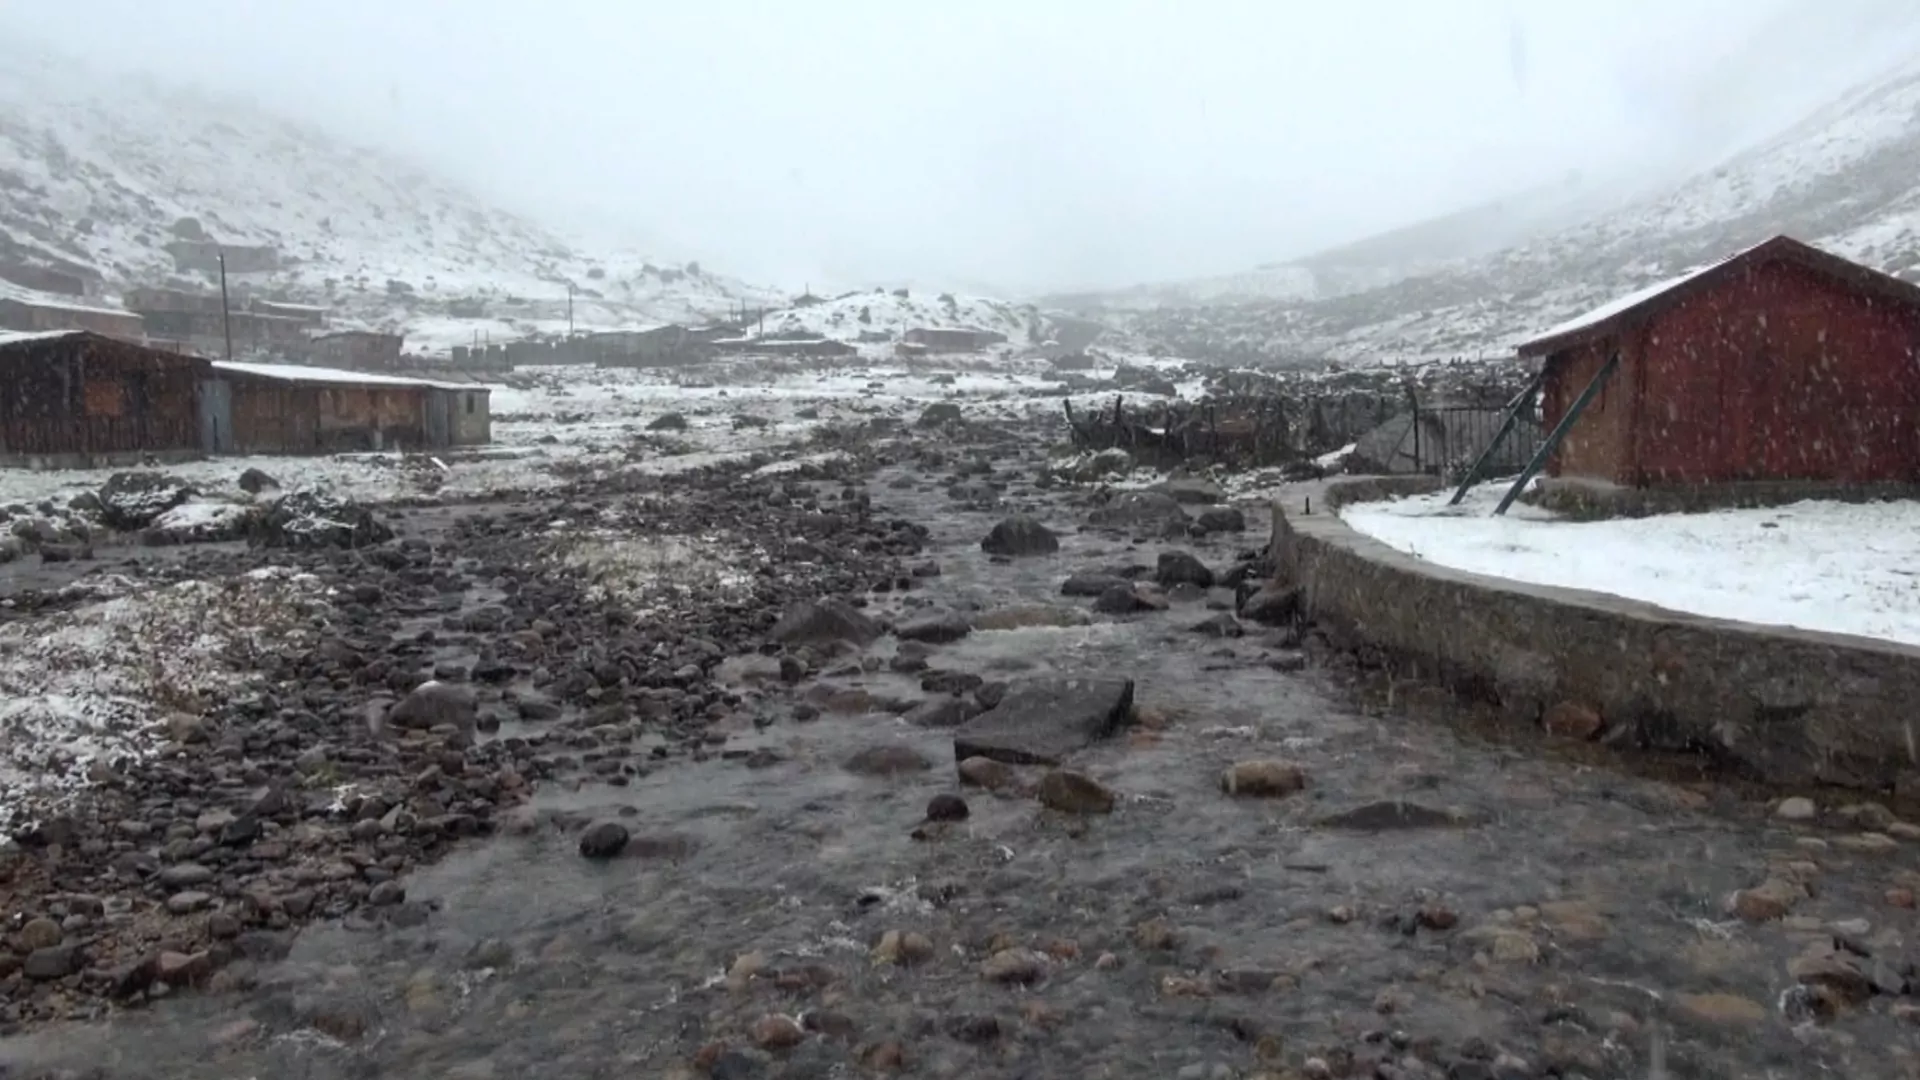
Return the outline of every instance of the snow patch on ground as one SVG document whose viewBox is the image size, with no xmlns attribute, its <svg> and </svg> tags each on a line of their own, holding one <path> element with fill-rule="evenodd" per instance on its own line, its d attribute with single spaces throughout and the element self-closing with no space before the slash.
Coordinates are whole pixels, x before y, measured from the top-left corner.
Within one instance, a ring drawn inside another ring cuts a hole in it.
<svg viewBox="0 0 1920 1080">
<path fill-rule="evenodd" d="M 227 581 L 185 583 L 120 597 L 41 619 L 0 626 L 0 828 L 15 829 L 59 811 L 73 794 L 92 782 L 92 768 L 154 756 L 171 737 L 163 722 L 173 714 L 197 715 L 214 698 L 232 695 L 257 678 L 250 660 L 265 641 L 312 633 L 308 611 L 321 597 L 321 585 L 315 577 L 272 568 Z"/>
<path fill-rule="evenodd" d="M 757 551 L 743 551 L 720 537 L 664 536 L 637 538 L 602 532 L 579 539 L 564 553 L 563 564 L 585 575 L 590 583 L 589 594 L 617 601 L 639 614 L 669 616 L 696 596 L 748 595 L 756 578 L 751 568 L 765 557 Z"/>
<path fill-rule="evenodd" d="M 1339 512 L 1349 526 L 1390 546 L 1438 565 L 1530 583 L 1608 593 L 1687 613 L 1747 622 L 1863 636 L 1920 645 L 1920 502 L 1848 503 L 1808 501 L 1780 507 L 1588 522 L 1566 522 L 1534 507 L 1516 504 L 1504 518 L 1491 516 L 1505 486 L 1485 484 L 1457 508 L 1446 507 L 1450 493 L 1350 505 Z"/>
</svg>

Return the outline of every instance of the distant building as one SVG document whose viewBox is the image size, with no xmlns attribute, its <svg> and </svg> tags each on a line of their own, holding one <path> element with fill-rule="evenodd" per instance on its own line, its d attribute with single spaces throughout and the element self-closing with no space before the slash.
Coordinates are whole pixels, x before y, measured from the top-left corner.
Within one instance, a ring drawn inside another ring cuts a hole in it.
<svg viewBox="0 0 1920 1080">
<path fill-rule="evenodd" d="M 0 279 L 24 289 L 70 297 L 84 298 L 96 292 L 97 279 L 79 272 L 40 265 L 9 261 L 0 261 Z"/>
<path fill-rule="evenodd" d="M 992 331 L 958 328 L 922 328 L 909 329 L 902 337 L 907 344 L 923 347 L 927 352 L 973 352 L 1004 343 L 1008 340 L 1005 334 Z"/>
<path fill-rule="evenodd" d="M 1548 464 L 1549 475 L 1631 487 L 1712 484 L 1743 481 L 1920 482 L 1920 355 L 1920 287 L 1780 235 L 1708 267 L 1616 300 L 1519 346 L 1519 355 L 1542 363 L 1544 425 L 1551 431 L 1613 357 L 1616 367 L 1576 419 Z"/>
<path fill-rule="evenodd" d="M 165 248 L 173 258 L 177 271 L 215 276 L 221 271 L 221 259 L 224 254 L 226 272 L 233 275 L 271 272 L 281 268 L 278 250 L 270 245 L 224 245 L 217 241 L 202 239 L 178 239 L 168 243 Z"/>
<path fill-rule="evenodd" d="M 400 368 L 404 335 L 363 331 L 340 331 L 311 338 L 310 356 L 315 364 L 362 371 L 390 371 Z"/>
<path fill-rule="evenodd" d="M 65 330 L 81 330 L 135 342 L 144 340 L 144 326 L 139 316 L 129 311 L 65 303 L 49 299 L 0 295 L 0 328 L 20 332 L 32 333 Z"/>
<path fill-rule="evenodd" d="M 212 452 L 288 454 L 402 450 L 415 451 L 484 444 L 490 441 L 490 388 L 484 385 L 442 382 L 320 367 L 215 361 L 204 394 L 202 413 L 208 417 Z"/>
<path fill-rule="evenodd" d="M 820 337 L 720 337 L 706 343 L 714 353 L 739 355 L 752 354 L 776 356 L 837 357 L 855 355 L 858 350 L 851 343 Z"/>
<path fill-rule="evenodd" d="M 139 462 L 151 456 L 171 460 L 197 457 L 203 449 L 196 412 L 197 391 L 209 368 L 206 361 L 83 330 L 60 330 L 40 333 L 0 333 L 0 466 L 39 468 L 91 468 Z"/>
</svg>

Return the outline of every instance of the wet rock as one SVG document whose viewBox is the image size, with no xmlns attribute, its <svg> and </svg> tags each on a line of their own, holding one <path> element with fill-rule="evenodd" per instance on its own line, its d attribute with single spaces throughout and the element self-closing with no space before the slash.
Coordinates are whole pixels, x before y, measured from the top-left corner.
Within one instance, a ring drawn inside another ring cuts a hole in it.
<svg viewBox="0 0 1920 1080">
<path fill-rule="evenodd" d="M 680 432 L 688 429 L 689 423 L 687 419 L 683 414 L 676 412 L 668 412 L 656 418 L 647 425 L 648 431 L 663 432 Z"/>
<path fill-rule="evenodd" d="M 269 490 L 278 490 L 281 486 L 279 482 L 269 474 L 256 467 L 249 467 L 240 474 L 236 482 L 241 491 L 256 495 Z"/>
<path fill-rule="evenodd" d="M 1191 521 L 1186 511 L 1173 496 L 1161 491 L 1124 491 L 1116 494 L 1104 504 L 1089 513 L 1088 523 L 1094 527 L 1124 529 L 1157 529 L 1174 523 L 1184 528 Z"/>
<path fill-rule="evenodd" d="M 1769 878 L 1756 886 L 1736 891 L 1728 900 L 1728 910 L 1737 917 L 1748 922 L 1767 922 L 1785 917 L 1807 894 L 1803 885 L 1781 878 Z"/>
<path fill-rule="evenodd" d="M 1058 537 L 1036 518 L 1026 515 L 1013 515 L 996 524 L 981 542 L 981 549 L 989 554 L 1013 557 L 1039 556 L 1056 553 L 1060 548 Z"/>
<path fill-rule="evenodd" d="M 881 633 L 879 625 L 871 618 L 843 600 L 829 598 L 796 604 L 785 612 L 769 633 L 770 640 L 791 646 L 814 646 L 845 642 L 864 647 L 877 639 Z"/>
<path fill-rule="evenodd" d="M 1002 607 L 973 616 L 972 625 L 976 631 L 993 632 L 1037 628 L 1061 628 L 1088 625 L 1090 621 L 1086 613 L 1076 608 L 1046 604 L 1021 604 Z"/>
<path fill-rule="evenodd" d="M 931 768 L 931 762 L 917 750 L 903 745 L 888 744 L 860 750 L 847 759 L 844 765 L 847 771 L 860 775 L 879 777 L 889 777 L 924 771 Z"/>
<path fill-rule="evenodd" d="M 1124 615 L 1167 610 L 1170 605 L 1168 597 L 1156 587 L 1142 583 L 1125 583 L 1112 587 L 1098 597 L 1092 606 L 1094 610 L 1103 614 Z"/>
<path fill-rule="evenodd" d="M 806 1037 L 802 1026 L 792 1018 L 778 1014 L 771 1014 L 762 1017 L 752 1025 L 751 1036 L 755 1045 L 764 1050 L 784 1050 L 799 1045 Z"/>
<path fill-rule="evenodd" d="M 1238 762 L 1224 771 L 1220 780 L 1221 790 L 1230 795 L 1248 797 L 1284 797 L 1304 790 L 1307 779 L 1304 769 L 1294 763 L 1271 759 Z"/>
<path fill-rule="evenodd" d="M 1831 950 L 1821 949 L 1794 958 L 1788 965 L 1788 974 L 1800 984 L 1825 988 L 1843 1004 L 1860 1005 L 1874 995 L 1876 989 L 1871 979 L 1852 958 Z"/>
<path fill-rule="evenodd" d="M 958 821 L 967 819 L 971 812 L 964 798 L 950 793 L 943 793 L 934 796 L 930 799 L 925 812 L 925 820 L 930 821 Z"/>
<path fill-rule="evenodd" d="M 1192 632 L 1210 637 L 1226 639 L 1235 639 L 1243 636 L 1245 632 L 1244 628 L 1234 616 L 1224 612 L 1193 625 L 1188 629 Z"/>
<path fill-rule="evenodd" d="M 956 761 L 978 756 L 1013 764 L 1059 765 L 1068 754 L 1111 736 L 1131 721 L 1134 687 L 1131 679 L 1041 678 L 1012 683 L 998 706 L 967 722 L 954 737 Z"/>
<path fill-rule="evenodd" d="M 1207 533 L 1242 532 L 1247 528 L 1244 512 L 1235 507 L 1216 507 L 1204 511 L 1198 516 L 1197 523 Z"/>
<path fill-rule="evenodd" d="M 1187 583 L 1208 589 L 1214 582 L 1214 575 L 1211 569 L 1189 552 L 1176 550 L 1161 553 L 1158 557 L 1155 573 L 1155 581 L 1164 588 Z"/>
<path fill-rule="evenodd" d="M 973 631 L 972 622 L 966 617 L 950 611 L 914 619 L 897 625 L 895 632 L 897 637 L 906 641 L 917 641 L 932 644 L 946 644 L 961 640 Z"/>
<path fill-rule="evenodd" d="M 1542 728 L 1550 734 L 1561 737 L 1584 741 L 1594 739 L 1603 729 L 1603 721 L 1598 711 L 1583 703 L 1572 701 L 1561 701 L 1548 708 L 1542 718 Z"/>
<path fill-rule="evenodd" d="M 394 537 L 391 527 L 382 522 L 370 507 L 323 491 L 301 490 L 278 496 L 260 512 L 249 518 L 249 543 L 264 548 L 304 550 L 335 548 L 357 549 L 381 544 Z"/>
<path fill-rule="evenodd" d="M 1003 762 L 985 757 L 968 757 L 958 762 L 957 770 L 961 783 L 992 791 L 1004 791 L 1018 786 L 1018 774 L 1013 767 Z"/>
<path fill-rule="evenodd" d="M 902 1071 L 906 1067 L 907 1059 L 906 1049 L 903 1044 L 896 1040 L 887 1040 L 862 1047 L 856 1055 L 862 1067 L 874 1072 L 889 1073 Z"/>
<path fill-rule="evenodd" d="M 1206 480 L 1196 479 L 1178 479 L 1165 481 L 1149 490 L 1169 496 L 1182 505 L 1211 505 L 1221 503 L 1226 495 L 1218 485 Z"/>
<path fill-rule="evenodd" d="M 923 410 L 917 422 L 919 427 L 932 427 L 962 421 L 962 412 L 959 404 L 952 402 L 936 402 L 928 405 Z"/>
<path fill-rule="evenodd" d="M 38 981 L 49 981 L 63 978 L 79 969 L 81 958 L 77 945 L 72 944 L 61 944 L 37 949 L 27 954 L 21 966 L 21 973 L 28 979 Z"/>
<path fill-rule="evenodd" d="M 1131 588 L 1132 582 L 1127 579 L 1113 574 L 1098 572 L 1083 572 L 1071 575 L 1063 583 L 1060 590 L 1061 594 L 1066 596 L 1097 597 L 1112 589 L 1121 588 Z"/>
<path fill-rule="evenodd" d="M 1238 614 L 1242 619 L 1270 626 L 1283 626 L 1292 624 L 1302 613 L 1303 592 L 1297 587 L 1285 587 L 1269 584 L 1247 596 L 1238 606 Z"/>
<path fill-rule="evenodd" d="M 1768 1021 L 1770 1014 L 1766 1006 L 1749 998 L 1727 993 L 1679 994 L 1674 1000 L 1677 1015 L 1698 1024 L 1711 1027 L 1744 1027 L 1762 1024 Z"/>
<path fill-rule="evenodd" d="M 913 931 L 888 930 L 884 933 L 871 952 L 871 958 L 877 963 L 910 966 L 926 963 L 934 958 L 935 950 L 934 944 L 926 935 Z"/>
<path fill-rule="evenodd" d="M 944 696 L 922 702 L 903 714 L 902 720 L 912 726 L 926 728 L 955 728 L 965 723 L 973 714 L 973 710 L 965 699 L 952 696 Z"/>
<path fill-rule="evenodd" d="M 600 822 L 589 826 L 581 836 L 578 843 L 579 853 L 584 857 L 598 860 L 614 858 L 624 852 L 630 839 L 629 829 L 616 822 Z"/>
<path fill-rule="evenodd" d="M 1818 814 L 1816 805 L 1812 799 L 1801 796 L 1793 796 L 1781 800 L 1775 807 L 1774 816 L 1780 820 L 1792 822 L 1804 822 L 1813 820 Z"/>
<path fill-rule="evenodd" d="M 997 950 L 980 965 L 980 976 L 987 981 L 1004 984 L 1030 985 L 1041 980 L 1047 972 L 1048 960 L 1045 955 L 1035 950 L 1017 947 Z"/>
<path fill-rule="evenodd" d="M 30 953 L 41 949 L 52 948 L 61 944 L 64 938 L 64 932 L 59 923 L 47 918 L 42 917 L 29 920 L 18 932 L 18 947 L 22 950 Z"/>
<path fill-rule="evenodd" d="M 1044 806 L 1069 814 L 1103 814 L 1112 812 L 1116 801 L 1114 793 L 1107 787 L 1091 777 L 1077 771 L 1054 769 L 1042 776 L 1036 791 L 1037 798 Z"/>
<path fill-rule="evenodd" d="M 459 684 L 430 680 L 411 691 L 386 714 L 386 723 L 397 728 L 424 731 L 447 725 L 462 731 L 473 731 L 477 721 L 477 699 L 472 689 Z"/>
<path fill-rule="evenodd" d="M 131 531 L 146 528 L 162 514 L 186 502 L 199 493 L 193 486 L 177 478 L 158 472 L 132 471 L 113 473 L 97 493 L 100 517 L 105 524 L 116 530 Z"/>
<path fill-rule="evenodd" d="M 1320 827 L 1371 831 L 1389 831 L 1413 829 L 1454 827 L 1469 823 L 1463 816 L 1452 810 L 1437 809 L 1406 800 L 1382 800 L 1326 815 L 1314 822 Z"/>
</svg>

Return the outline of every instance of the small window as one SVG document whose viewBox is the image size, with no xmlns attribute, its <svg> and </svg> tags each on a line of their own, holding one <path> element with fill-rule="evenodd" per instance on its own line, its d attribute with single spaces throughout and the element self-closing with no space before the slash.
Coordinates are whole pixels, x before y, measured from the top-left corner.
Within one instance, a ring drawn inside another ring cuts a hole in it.
<svg viewBox="0 0 1920 1080">
<path fill-rule="evenodd" d="M 476 404 L 477 394 L 468 393 L 465 397 L 465 410 L 468 415 L 472 415 L 476 409 Z"/>
</svg>

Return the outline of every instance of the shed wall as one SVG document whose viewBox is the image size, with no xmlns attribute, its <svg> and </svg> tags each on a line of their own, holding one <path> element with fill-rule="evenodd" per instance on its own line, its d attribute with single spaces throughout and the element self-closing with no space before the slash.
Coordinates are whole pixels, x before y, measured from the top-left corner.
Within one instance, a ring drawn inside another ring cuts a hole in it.
<svg viewBox="0 0 1920 1080">
<path fill-rule="evenodd" d="M 1611 482 L 1627 482 L 1625 463 L 1631 442 L 1632 384 L 1636 362 L 1633 339 L 1604 338 L 1549 357 L 1550 371 L 1541 393 L 1544 427 L 1550 431 L 1564 416 L 1616 347 L 1622 351 L 1620 366 L 1563 439 L 1548 464 L 1549 475 L 1587 478 Z"/>
<path fill-rule="evenodd" d="M 1760 263 L 1716 288 L 1689 298 L 1648 323 L 1633 480 L 1663 485 L 1765 480 L 1814 480 L 1864 483 L 1920 480 L 1920 441 L 1915 346 L 1920 343 L 1920 316 L 1906 306 L 1863 294 L 1845 284 L 1792 263 Z"/>
</svg>

